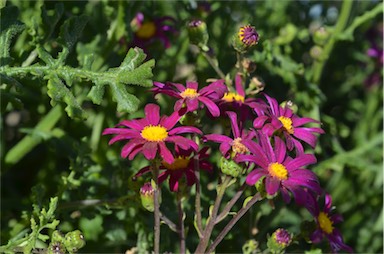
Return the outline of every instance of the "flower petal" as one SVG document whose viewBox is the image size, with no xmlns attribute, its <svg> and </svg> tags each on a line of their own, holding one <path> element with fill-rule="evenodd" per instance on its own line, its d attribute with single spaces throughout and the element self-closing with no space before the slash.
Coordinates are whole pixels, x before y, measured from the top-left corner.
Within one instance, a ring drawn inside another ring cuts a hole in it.
<svg viewBox="0 0 384 254">
<path fill-rule="evenodd" d="M 174 162 L 174 158 L 172 154 L 166 146 L 164 142 L 159 142 L 160 154 L 161 157 L 166 163 L 171 164 Z"/>
<path fill-rule="evenodd" d="M 229 116 L 231 124 L 232 130 L 234 137 L 235 138 L 237 138 L 241 136 L 241 135 L 237 121 L 237 117 L 236 113 L 229 111 L 227 113 L 228 117 Z"/>
<path fill-rule="evenodd" d="M 168 133 L 170 136 L 178 134 L 187 133 L 196 133 L 202 135 L 203 133 L 198 128 L 191 126 L 180 126 L 182 127 L 177 127 L 169 131 L 169 133 Z"/>
<path fill-rule="evenodd" d="M 266 192 L 270 195 L 274 195 L 279 190 L 280 184 L 280 180 L 274 177 L 268 177 L 267 175 L 265 182 L 265 186 Z"/>
<path fill-rule="evenodd" d="M 200 101 L 204 104 L 212 115 L 212 116 L 217 117 L 220 115 L 220 110 L 218 106 L 212 101 L 206 97 L 200 96 L 198 98 L 199 102 Z"/>
<path fill-rule="evenodd" d="M 297 169 L 307 165 L 313 164 L 317 161 L 315 156 L 311 154 L 303 154 L 293 159 L 285 164 L 285 166 L 288 171 Z"/>
<path fill-rule="evenodd" d="M 145 111 L 145 115 L 146 119 L 148 119 L 149 124 L 154 125 L 158 125 L 160 120 L 160 108 L 158 105 L 150 103 L 152 104 L 146 104 L 144 111 Z"/>
<path fill-rule="evenodd" d="M 251 186 L 253 186 L 262 176 L 266 176 L 268 173 L 267 171 L 263 169 L 257 168 L 249 173 L 246 178 L 246 183 Z"/>
<path fill-rule="evenodd" d="M 168 117 L 163 117 L 160 122 L 160 125 L 164 127 L 168 130 L 172 129 L 177 123 L 181 117 L 182 116 L 178 113 L 180 112 L 174 112 Z"/>
<path fill-rule="evenodd" d="M 156 142 L 146 142 L 143 146 L 143 147 L 142 151 L 144 156 L 149 160 L 151 160 L 155 158 L 157 153 L 158 147 L 158 143 Z"/>
</svg>

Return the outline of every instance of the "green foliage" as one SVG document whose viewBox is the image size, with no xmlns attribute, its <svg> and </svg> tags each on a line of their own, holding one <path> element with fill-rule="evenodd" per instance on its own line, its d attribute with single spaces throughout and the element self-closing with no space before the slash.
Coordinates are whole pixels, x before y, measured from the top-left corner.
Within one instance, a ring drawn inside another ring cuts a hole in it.
<svg viewBox="0 0 384 254">
<path fill-rule="evenodd" d="M 84 244 L 77 229 L 83 232 L 86 243 L 81 252 L 123 253 L 128 250 L 146 253 L 153 248 L 153 216 L 140 205 L 139 189 L 149 177 L 132 178 L 137 171 L 148 164 L 141 156 L 131 162 L 120 157 L 121 145 L 108 146 L 108 139 L 102 135 L 102 130 L 123 120 L 142 117 L 144 105 L 155 100 L 149 90 L 153 81 L 183 83 L 187 80 L 196 80 L 203 88 L 209 79 L 221 78 L 207 60 L 207 54 L 215 55 L 213 66 L 221 69 L 227 81 L 233 80 L 236 72 L 236 54 L 229 42 L 240 25 L 253 24 L 260 35 L 260 42 L 245 56 L 258 66 L 246 81 L 256 77 L 264 86 L 264 91 L 280 101 L 293 101 L 297 115 L 319 119 L 326 134 L 320 137 L 315 152 L 318 162 L 313 168 L 325 190 L 332 194 L 333 203 L 345 219 L 338 226 L 346 243 L 357 252 L 382 253 L 383 187 L 382 155 L 383 151 L 383 109 L 382 70 L 377 59 L 366 55 L 374 40 L 380 47 L 382 35 L 371 39 L 370 31 L 382 27 L 383 4 L 379 1 L 209 1 L 210 10 L 206 12 L 199 1 L 51 1 L 10 1 L 0 1 L 1 150 L 1 196 L 2 204 L 0 253 L 52 251 L 54 247 L 70 253 Z M 256 253 L 266 249 L 266 236 L 282 226 L 297 235 L 301 221 L 309 218 L 308 212 L 270 200 L 255 204 L 217 248 L 216 252 Z M 164 48 L 160 39 L 146 45 L 133 45 L 135 34 L 130 24 L 138 11 L 144 13 L 145 18 L 170 16 L 177 21 L 172 25 L 178 33 L 165 33 L 172 46 Z M 194 17 L 205 21 L 208 36 L 203 35 L 207 52 L 201 53 L 189 41 L 186 25 Z M 186 232 L 190 238 L 187 247 L 192 252 L 200 239 L 194 230 L 194 189 L 184 203 Z M 220 170 L 216 167 L 212 175 L 201 174 L 201 185 L 207 190 L 202 195 L 202 212 L 205 217 L 216 194 L 215 187 Z M 161 210 L 173 221 L 178 221 L 174 197 L 164 181 Z M 162 224 L 162 251 L 178 252 L 177 234 Z M 286 252 L 328 253 L 326 242 L 314 248 L 295 241 Z M 235 188 L 245 180 L 236 170 L 237 181 L 225 190 L 224 202 L 236 193 Z M 163 114 L 173 111 L 174 102 L 159 96 L 157 101 Z M 221 221 L 226 222 L 251 199 L 242 198 Z M 219 152 L 210 154 L 212 164 L 219 165 Z M 221 123 L 212 121 L 208 131 L 219 129 Z M 255 194 L 246 188 L 246 198 Z M 375 82 L 369 82 L 375 76 L 380 78 Z M 220 228 L 213 231 L 214 236 L 218 235 Z M 195 118 L 183 121 L 195 123 Z M 43 208 L 50 198 L 49 208 Z"/>
</svg>

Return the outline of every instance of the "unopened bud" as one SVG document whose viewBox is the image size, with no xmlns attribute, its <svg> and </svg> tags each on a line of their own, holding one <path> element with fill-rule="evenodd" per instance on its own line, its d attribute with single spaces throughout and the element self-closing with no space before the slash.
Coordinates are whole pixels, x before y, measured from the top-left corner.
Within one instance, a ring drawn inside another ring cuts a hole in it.
<svg viewBox="0 0 384 254">
<path fill-rule="evenodd" d="M 149 181 L 140 188 L 140 192 L 141 202 L 144 208 L 149 211 L 152 212 L 154 211 L 154 189 Z"/>
<path fill-rule="evenodd" d="M 320 60 L 323 50 L 322 47 L 316 45 L 314 46 L 310 49 L 310 55 L 313 59 L 318 60 Z"/>
<path fill-rule="evenodd" d="M 271 253 L 282 253 L 284 249 L 288 247 L 292 241 L 292 236 L 287 230 L 280 228 L 276 230 L 268 240 L 267 245 Z"/>
<path fill-rule="evenodd" d="M 207 26 L 205 22 L 200 20 L 193 20 L 188 23 L 188 34 L 190 42 L 190 43 L 198 46 L 204 49 L 209 49 L 206 45 L 208 41 L 209 37 L 207 30 Z"/>
<path fill-rule="evenodd" d="M 235 50 L 241 53 L 244 53 L 257 44 L 259 40 L 259 35 L 254 27 L 249 25 L 248 25 L 240 27 L 237 33 L 233 36 L 232 40 L 232 44 Z"/>
<path fill-rule="evenodd" d="M 74 231 L 68 232 L 65 236 L 64 242 L 65 246 L 69 251 L 76 252 L 85 245 L 85 241 L 84 236 L 80 230 L 76 230 Z"/>
<path fill-rule="evenodd" d="M 325 45 L 325 44 L 330 36 L 330 35 L 329 31 L 325 28 L 323 27 L 321 27 L 314 31 L 313 36 L 313 40 L 315 43 L 316 44 L 321 46 Z"/>
<path fill-rule="evenodd" d="M 243 168 L 234 161 L 230 159 L 228 161 L 226 158 L 222 157 L 220 161 L 220 166 L 222 173 L 236 178 L 237 177 L 241 174 Z"/>
</svg>

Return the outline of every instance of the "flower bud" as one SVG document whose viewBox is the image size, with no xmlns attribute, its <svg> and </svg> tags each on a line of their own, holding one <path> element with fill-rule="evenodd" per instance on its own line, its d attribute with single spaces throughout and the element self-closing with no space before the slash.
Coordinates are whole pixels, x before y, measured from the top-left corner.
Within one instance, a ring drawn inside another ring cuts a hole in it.
<svg viewBox="0 0 384 254">
<path fill-rule="evenodd" d="M 314 31 L 313 36 L 313 40 L 315 43 L 316 44 L 321 46 L 325 45 L 325 44 L 330 36 L 330 35 L 329 31 L 325 28 L 323 27 L 321 27 Z"/>
<path fill-rule="evenodd" d="M 259 35 L 254 27 L 249 25 L 244 26 L 240 27 L 239 31 L 233 36 L 232 40 L 232 44 L 235 50 L 241 53 L 244 53 L 257 44 L 259 40 Z"/>
<path fill-rule="evenodd" d="M 222 173 L 236 178 L 237 177 L 241 174 L 242 170 L 242 167 L 232 160 L 231 159 L 227 160 L 226 158 L 222 157 L 220 161 L 220 166 Z"/>
<path fill-rule="evenodd" d="M 284 249 L 288 247 L 292 241 L 292 236 L 287 230 L 279 228 L 273 233 L 271 237 L 268 238 L 267 245 L 271 253 L 281 253 L 285 250 Z"/>
<path fill-rule="evenodd" d="M 62 242 L 54 242 L 52 241 L 49 245 L 47 250 L 47 254 L 65 254 L 66 252 L 65 248 Z"/>
<path fill-rule="evenodd" d="M 81 231 L 80 230 L 77 230 L 69 232 L 65 235 L 64 243 L 65 247 L 71 252 L 76 252 L 85 245 L 85 242 L 84 237 Z"/>
<path fill-rule="evenodd" d="M 199 47 L 205 49 L 209 49 L 206 45 L 208 41 L 209 37 L 207 30 L 207 26 L 205 22 L 200 20 L 193 20 L 188 23 L 187 28 L 188 26 L 188 34 L 191 45 L 192 44 L 199 46 Z"/>
<path fill-rule="evenodd" d="M 53 232 L 51 236 L 51 242 L 62 242 L 64 241 L 64 237 L 62 233 L 60 231 L 56 230 L 54 231 Z"/>
<path fill-rule="evenodd" d="M 141 202 L 144 208 L 149 211 L 152 212 L 154 211 L 154 189 L 149 181 L 140 188 L 140 192 Z"/>
<path fill-rule="evenodd" d="M 314 46 L 310 49 L 310 56 L 315 60 L 320 60 L 322 53 L 323 50 L 322 47 L 316 45 Z"/>
</svg>

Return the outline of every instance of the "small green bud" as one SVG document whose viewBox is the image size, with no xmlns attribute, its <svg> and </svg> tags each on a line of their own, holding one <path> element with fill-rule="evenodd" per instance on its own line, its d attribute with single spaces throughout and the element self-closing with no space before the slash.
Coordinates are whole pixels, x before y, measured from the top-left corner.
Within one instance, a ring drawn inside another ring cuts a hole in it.
<svg viewBox="0 0 384 254">
<path fill-rule="evenodd" d="M 266 176 L 262 177 L 256 182 L 255 186 L 257 190 L 260 194 L 262 198 L 264 198 L 268 195 L 267 194 L 265 187 L 265 185 L 264 181 L 265 177 Z"/>
<path fill-rule="evenodd" d="M 54 242 L 52 240 L 48 247 L 47 252 L 47 254 L 65 254 L 66 252 L 64 245 L 62 242 Z"/>
<path fill-rule="evenodd" d="M 54 231 L 53 232 L 51 236 L 51 242 L 62 242 L 64 241 L 64 237 L 62 233 L 60 231 L 56 230 Z"/>
<path fill-rule="evenodd" d="M 315 44 L 322 46 L 326 43 L 330 36 L 329 30 L 324 27 L 321 27 L 314 31 L 313 36 L 313 40 Z"/>
<path fill-rule="evenodd" d="M 77 230 L 69 232 L 65 235 L 64 244 L 65 246 L 68 251 L 72 252 L 76 252 L 85 245 L 85 241 L 84 236 L 80 230 Z"/>
<path fill-rule="evenodd" d="M 259 42 L 259 35 L 254 27 L 249 25 L 245 25 L 247 26 L 242 26 L 234 36 L 233 34 L 232 40 L 232 44 L 235 50 L 239 52 L 240 53 L 245 53 Z"/>
<path fill-rule="evenodd" d="M 226 158 L 222 157 L 220 161 L 220 166 L 222 173 L 236 178 L 237 177 L 240 175 L 243 169 L 242 167 L 232 160 L 231 159 L 227 160 Z"/>
<path fill-rule="evenodd" d="M 322 47 L 316 45 L 314 46 L 310 49 L 310 56 L 315 60 L 320 60 L 323 50 Z"/>
<path fill-rule="evenodd" d="M 204 49 L 208 48 L 206 47 L 209 37 L 209 35 L 207 31 L 207 26 L 205 22 L 200 20 L 193 20 L 188 23 L 187 28 L 188 26 L 188 34 L 190 42 L 190 43 L 198 46 Z"/>
<path fill-rule="evenodd" d="M 257 241 L 252 239 L 247 241 L 246 242 L 242 247 L 242 250 L 243 254 L 247 254 L 260 253 L 260 249 L 259 251 L 258 246 L 259 245 Z"/>
<path fill-rule="evenodd" d="M 268 250 L 272 253 L 284 253 L 284 250 L 289 246 L 292 241 L 292 236 L 287 230 L 279 228 L 273 233 L 271 237 L 269 237 L 267 242 Z"/>
<path fill-rule="evenodd" d="M 151 183 L 150 182 L 146 182 L 140 189 L 140 194 L 141 202 L 144 208 L 149 211 L 152 212 L 154 211 L 154 189 Z"/>
</svg>

